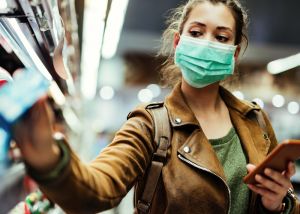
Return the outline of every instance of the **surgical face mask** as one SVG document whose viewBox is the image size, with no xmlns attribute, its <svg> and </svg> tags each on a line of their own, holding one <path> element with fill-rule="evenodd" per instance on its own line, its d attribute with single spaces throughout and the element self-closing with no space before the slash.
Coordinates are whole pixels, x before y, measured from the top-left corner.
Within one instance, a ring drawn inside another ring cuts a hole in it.
<svg viewBox="0 0 300 214">
<path fill-rule="evenodd" d="M 235 61 L 234 57 L 236 46 L 232 45 L 224 44 L 201 39 L 197 39 L 190 37 L 182 35 L 176 49 L 175 54 L 175 63 L 181 70 L 183 77 L 187 83 L 193 87 L 198 88 L 202 88 L 213 83 L 223 80 L 229 76 L 233 74 L 234 70 Z"/>
</svg>

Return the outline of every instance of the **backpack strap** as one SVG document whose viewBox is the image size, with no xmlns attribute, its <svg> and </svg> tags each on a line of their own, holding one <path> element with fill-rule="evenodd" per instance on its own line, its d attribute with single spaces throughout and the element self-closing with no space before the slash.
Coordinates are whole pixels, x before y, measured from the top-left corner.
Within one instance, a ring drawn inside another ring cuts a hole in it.
<svg viewBox="0 0 300 214">
<path fill-rule="evenodd" d="M 141 198 L 137 203 L 137 208 L 139 213 L 146 214 L 150 212 L 151 205 L 152 201 L 162 170 L 163 166 L 167 159 L 167 152 L 170 145 L 171 133 L 170 124 L 167 110 L 164 105 L 155 104 L 151 104 L 146 107 L 151 113 L 153 117 L 154 124 L 155 130 L 155 137 L 154 139 L 157 145 L 157 149 L 153 155 L 151 164 L 147 175 L 145 184 L 144 191 Z"/>
</svg>

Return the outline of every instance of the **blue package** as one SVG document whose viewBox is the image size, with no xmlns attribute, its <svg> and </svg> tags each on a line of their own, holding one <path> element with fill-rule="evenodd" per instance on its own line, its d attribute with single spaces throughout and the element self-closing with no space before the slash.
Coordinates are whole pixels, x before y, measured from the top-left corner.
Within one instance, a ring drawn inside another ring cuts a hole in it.
<svg viewBox="0 0 300 214">
<path fill-rule="evenodd" d="M 0 128 L 0 162 L 2 162 L 6 160 L 7 158 L 7 152 L 9 148 L 9 142 L 11 138 L 9 132 L 5 131 L 4 129 Z"/>
<path fill-rule="evenodd" d="M 11 135 L 10 130 L 11 125 L 21 117 L 29 108 L 33 106 L 36 101 L 41 97 L 45 95 L 50 85 L 50 81 L 45 78 L 41 73 L 35 70 L 29 69 L 27 70 L 23 70 L 15 77 L 13 82 L 5 84 L 0 90 L 0 161 L 4 161 L 7 160 L 7 153 L 9 145 Z"/>
</svg>

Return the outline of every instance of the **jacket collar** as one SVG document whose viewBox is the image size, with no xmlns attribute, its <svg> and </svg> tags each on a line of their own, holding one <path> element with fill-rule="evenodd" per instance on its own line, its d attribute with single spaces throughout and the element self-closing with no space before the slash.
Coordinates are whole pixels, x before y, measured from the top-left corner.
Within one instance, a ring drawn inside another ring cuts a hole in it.
<svg viewBox="0 0 300 214">
<path fill-rule="evenodd" d="M 172 125 L 174 127 L 189 125 L 200 126 L 194 114 L 188 105 L 185 99 L 181 89 L 181 83 L 178 83 L 174 88 L 170 94 L 166 99 L 166 105 L 169 113 L 169 117 Z M 253 110 L 259 110 L 260 108 L 256 105 L 250 102 L 240 100 L 233 95 L 227 90 L 220 85 L 219 92 L 220 94 L 226 104 L 228 108 L 237 112 L 244 116 L 248 116 L 246 115 Z"/>
<path fill-rule="evenodd" d="M 232 109 L 240 113 L 241 115 L 246 116 L 247 116 L 248 113 L 254 110 L 260 110 L 260 107 L 257 105 L 251 102 L 243 100 L 241 100 L 237 98 L 230 92 L 226 89 L 224 87 L 220 86 L 219 91 L 220 94 L 227 106 L 227 107 Z"/>
<path fill-rule="evenodd" d="M 181 90 L 181 83 L 178 83 L 174 88 L 170 94 L 166 99 L 166 106 L 168 110 L 170 121 L 173 127 L 175 127 L 187 125 L 192 125 L 199 126 L 199 124 L 194 114 L 188 105 Z"/>
</svg>

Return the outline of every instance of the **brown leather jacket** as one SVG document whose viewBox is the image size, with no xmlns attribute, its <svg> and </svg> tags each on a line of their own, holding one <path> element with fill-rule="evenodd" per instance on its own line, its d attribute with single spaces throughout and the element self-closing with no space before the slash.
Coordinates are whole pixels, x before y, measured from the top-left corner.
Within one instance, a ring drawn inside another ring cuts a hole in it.
<svg viewBox="0 0 300 214">
<path fill-rule="evenodd" d="M 139 106 L 129 114 L 129 119 L 117 133 L 111 144 L 93 161 L 89 164 L 82 163 L 70 148 L 70 161 L 58 178 L 49 180 L 37 179 L 42 190 L 52 199 L 69 213 L 95 213 L 116 206 L 132 187 L 141 180 L 145 171 L 151 160 L 151 156 L 157 146 L 153 141 L 153 121 L 145 106 Z M 168 109 L 172 132 L 172 140 L 168 155 L 168 160 L 162 171 L 162 177 L 160 181 L 153 201 L 151 213 L 193 213 L 227 213 L 229 209 L 230 197 L 223 170 L 214 151 L 200 127 L 193 113 L 185 102 L 179 84 L 166 99 L 165 104 Z M 228 107 L 232 122 L 239 136 L 247 158 L 250 163 L 257 164 L 262 161 L 269 152 L 276 146 L 277 142 L 272 127 L 264 113 L 269 138 L 265 139 L 262 131 L 253 114 L 253 110 L 261 110 L 256 105 L 238 100 L 229 92 L 221 87 L 220 94 Z M 257 208 L 259 201 L 256 194 L 252 194 L 248 213 L 258 213 Z M 292 213 L 299 213 L 299 207 L 297 202 Z M 189 146 L 189 150 L 183 149 Z"/>
</svg>

